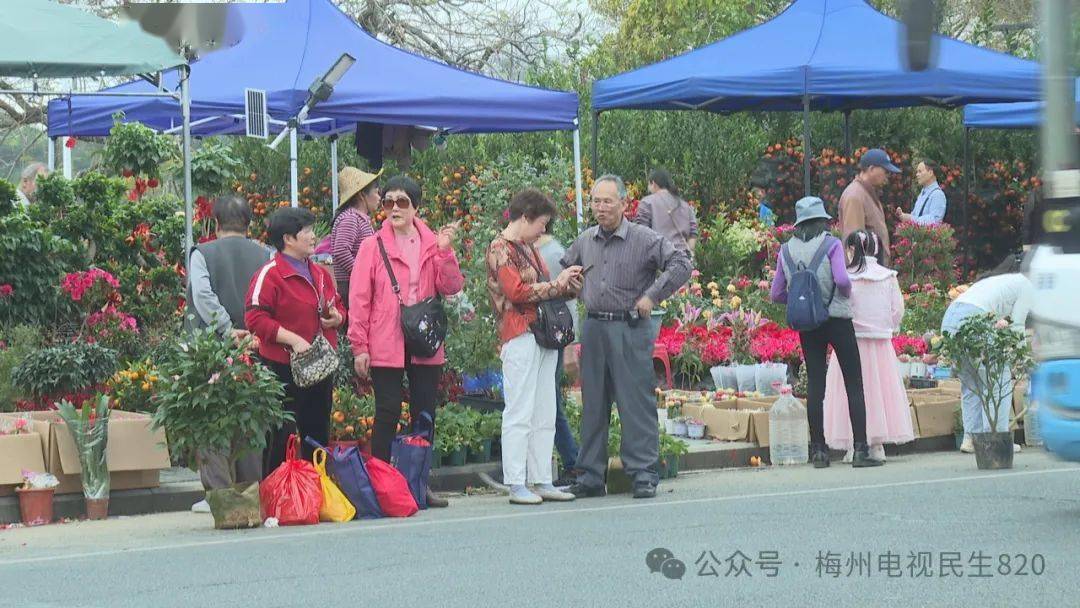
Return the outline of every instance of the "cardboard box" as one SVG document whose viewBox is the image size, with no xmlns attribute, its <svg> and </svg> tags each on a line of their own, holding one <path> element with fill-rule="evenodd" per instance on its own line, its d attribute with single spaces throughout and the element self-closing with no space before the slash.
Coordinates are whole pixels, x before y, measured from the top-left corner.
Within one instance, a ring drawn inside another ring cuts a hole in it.
<svg viewBox="0 0 1080 608">
<path fill-rule="evenodd" d="M 712 407 L 704 410 L 703 414 L 706 425 L 706 432 L 709 437 L 725 441 L 752 441 L 751 428 L 751 412 L 743 410 L 725 409 Z"/>
<path fill-rule="evenodd" d="M 959 379 L 952 378 L 948 379 L 944 379 L 939 381 L 938 389 L 939 389 L 951 394 L 960 395 L 961 391 L 961 384 Z"/>
<path fill-rule="evenodd" d="M 14 494 L 14 489 L 23 483 L 22 471 L 46 472 L 41 437 L 36 432 L 13 435 L 6 435 L 0 436 L 0 496 Z"/>
<path fill-rule="evenodd" d="M 923 437 L 921 433 L 920 434 L 919 424 L 915 407 L 909 407 L 913 432 L 915 438 Z"/>
<path fill-rule="evenodd" d="M 769 440 L 769 414 L 766 410 L 761 412 L 751 412 L 751 423 L 752 441 L 756 442 L 761 447 L 767 447 L 770 445 Z"/>
<path fill-rule="evenodd" d="M 1025 408 L 1026 395 L 1028 388 L 1028 381 L 1027 379 L 1014 383 L 1014 388 L 1012 400 L 1012 411 L 1014 417 L 1020 414 L 1020 412 Z"/>
<path fill-rule="evenodd" d="M 164 430 L 151 431 L 149 415 L 115 410 L 110 414 L 106 455 L 110 476 L 111 489 L 116 490 L 158 487 L 160 470 L 171 467 Z M 56 476 L 60 483 L 56 490 L 57 494 L 82 492 L 81 469 L 77 449 L 61 417 L 55 412 L 33 412 L 22 415 L 30 419 L 32 428 L 38 436 L 46 471 Z"/>
<path fill-rule="evenodd" d="M 917 418 L 920 437 L 933 437 L 949 435 L 953 435 L 955 431 L 955 412 L 960 405 L 958 397 L 946 397 L 935 401 L 930 400 L 917 402 L 914 406 Z"/>
</svg>

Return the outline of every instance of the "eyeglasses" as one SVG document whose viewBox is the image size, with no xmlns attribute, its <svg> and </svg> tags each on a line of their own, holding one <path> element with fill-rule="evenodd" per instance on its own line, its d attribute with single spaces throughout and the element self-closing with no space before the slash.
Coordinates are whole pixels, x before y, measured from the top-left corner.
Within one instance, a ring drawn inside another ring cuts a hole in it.
<svg viewBox="0 0 1080 608">
<path fill-rule="evenodd" d="M 595 207 L 612 207 L 618 205 L 620 201 L 616 199 L 590 198 L 590 204 Z"/>
<path fill-rule="evenodd" d="M 389 211 L 396 205 L 399 209 L 404 210 L 411 207 L 411 200 L 407 197 L 386 197 L 382 199 L 382 205 L 384 209 Z"/>
</svg>

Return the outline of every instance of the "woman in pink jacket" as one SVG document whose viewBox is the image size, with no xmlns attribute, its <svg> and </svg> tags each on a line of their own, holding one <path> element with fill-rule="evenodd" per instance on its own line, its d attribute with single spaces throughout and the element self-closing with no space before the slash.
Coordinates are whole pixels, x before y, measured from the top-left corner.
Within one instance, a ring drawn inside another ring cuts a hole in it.
<svg viewBox="0 0 1080 608">
<path fill-rule="evenodd" d="M 400 305 L 410 305 L 436 295 L 449 297 L 461 291 L 464 281 L 453 247 L 456 225 L 451 224 L 434 233 L 417 215 L 422 195 L 419 184 L 404 174 L 389 180 L 384 187 L 382 205 L 387 218 L 374 238 L 367 238 L 360 245 L 350 279 L 348 336 L 354 355 L 356 373 L 363 378 L 371 377 L 376 401 L 375 421 L 372 439 L 372 455 L 389 463 L 391 444 L 396 434 L 400 418 L 404 376 L 408 376 L 411 420 L 419 420 L 421 412 L 428 412 L 434 421 L 438 383 L 446 357 L 442 348 L 431 358 L 414 357 L 407 352 L 400 317 Z M 400 299 L 395 293 L 379 247 L 381 241 L 400 287 Z M 429 493 L 428 506 L 447 507 L 446 501 Z"/>
<path fill-rule="evenodd" d="M 853 320 L 860 356 L 866 407 L 866 434 L 872 459 L 884 461 L 884 443 L 910 443 L 914 438 L 907 397 L 892 344 L 892 337 L 898 332 L 904 312 L 903 300 L 895 272 L 880 265 L 877 261 L 881 248 L 881 242 L 873 231 L 857 230 L 848 236 L 846 244 L 850 260 L 848 268 L 852 282 L 851 302 L 853 310 Z M 844 462 L 850 462 L 853 455 L 853 441 L 846 394 L 836 355 L 832 354 L 828 369 L 824 410 L 826 443 L 832 448 L 848 450 Z"/>
</svg>

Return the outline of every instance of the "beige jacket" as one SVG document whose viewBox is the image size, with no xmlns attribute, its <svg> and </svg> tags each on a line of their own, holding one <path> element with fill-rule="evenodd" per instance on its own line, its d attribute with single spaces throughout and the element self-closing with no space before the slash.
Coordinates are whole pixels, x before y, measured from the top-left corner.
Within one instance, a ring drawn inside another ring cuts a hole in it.
<svg viewBox="0 0 1080 608">
<path fill-rule="evenodd" d="M 883 249 L 881 257 L 881 264 L 885 266 L 889 265 L 890 242 L 889 231 L 886 222 L 883 206 L 879 199 L 875 188 L 863 182 L 857 177 L 844 189 L 839 202 L 839 217 L 842 233 L 842 238 L 846 241 L 847 236 L 856 230 L 868 229 L 874 232 L 880 239 Z"/>
</svg>

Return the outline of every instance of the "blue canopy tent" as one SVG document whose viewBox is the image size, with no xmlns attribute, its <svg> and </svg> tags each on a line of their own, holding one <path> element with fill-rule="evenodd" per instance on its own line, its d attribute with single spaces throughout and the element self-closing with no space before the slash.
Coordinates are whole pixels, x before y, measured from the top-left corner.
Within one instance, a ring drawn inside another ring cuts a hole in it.
<svg viewBox="0 0 1080 608">
<path fill-rule="evenodd" d="M 1033 102 L 972 104 L 965 107 L 963 111 L 963 120 L 965 128 L 986 129 L 1030 129 L 1040 127 L 1045 103 L 1040 102 Z M 1077 105 L 1074 115 L 1074 121 L 1080 126 L 1080 105 Z M 1075 99 L 1080 100 L 1080 80 L 1077 80 L 1074 93 Z"/>
<path fill-rule="evenodd" d="M 882 14 L 862 0 L 797 0 L 770 21 L 688 53 L 596 82 L 593 88 L 593 157 L 595 165 L 599 113 L 616 109 L 703 110 L 721 113 L 744 111 L 802 111 L 804 115 L 804 186 L 809 193 L 810 177 L 809 111 L 844 111 L 846 147 L 850 149 L 849 112 L 853 109 L 893 108 L 922 105 L 953 107 L 979 102 L 1032 101 L 1040 97 L 1040 64 L 935 35 L 937 51 L 935 67 L 919 72 L 907 71 L 902 54 L 904 31 L 902 24 Z"/>
<path fill-rule="evenodd" d="M 580 207 L 580 150 L 577 126 L 578 94 L 548 90 L 491 78 L 448 66 L 384 43 L 368 34 L 329 0 L 289 0 L 282 4 L 242 4 L 235 6 L 245 32 L 241 42 L 192 63 L 190 80 L 192 129 L 196 136 L 245 133 L 245 88 L 265 90 L 272 127 L 283 128 L 302 110 L 309 97 L 308 87 L 346 52 L 357 62 L 334 87 L 330 97 L 314 106 L 304 122 L 291 131 L 290 148 L 295 149 L 296 134 L 333 135 L 354 130 L 358 123 L 423 127 L 450 133 L 514 132 L 556 130 L 573 130 Z M 180 119 L 179 105 L 167 99 L 69 97 L 49 103 L 48 126 L 50 136 L 106 136 L 116 112 L 124 112 L 124 120 L 139 121 L 161 132 L 176 129 Z M 134 81 L 108 90 L 122 92 L 137 92 L 153 88 L 149 83 Z M 178 75 L 167 73 L 164 86 L 174 87 Z M 336 139 L 331 141 L 336 165 Z M 336 173 L 334 169 L 334 191 L 336 204 Z"/>
</svg>

